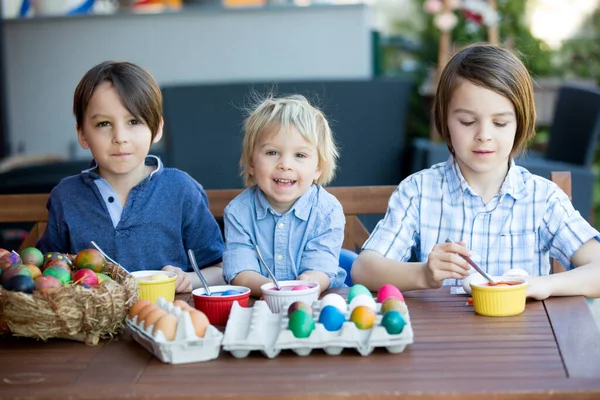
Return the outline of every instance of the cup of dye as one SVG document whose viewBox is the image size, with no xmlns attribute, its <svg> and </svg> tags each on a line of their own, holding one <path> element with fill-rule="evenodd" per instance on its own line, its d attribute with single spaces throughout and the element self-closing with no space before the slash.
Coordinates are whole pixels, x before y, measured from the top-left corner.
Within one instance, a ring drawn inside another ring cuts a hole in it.
<svg viewBox="0 0 600 400">
<path fill-rule="evenodd" d="M 161 297 L 170 302 L 174 301 L 176 286 L 176 280 L 177 276 L 176 272 L 155 270 L 144 270 L 142 271 L 134 271 L 131 274 L 135 279 L 138 284 L 139 290 L 139 299 L 145 299 L 155 304 L 157 300 L 160 296 Z"/>
<path fill-rule="evenodd" d="M 278 281 L 281 288 L 279 291 L 272 282 L 261 285 L 262 296 L 265 301 L 273 313 L 278 313 L 282 311 L 286 311 L 290 304 L 296 301 L 301 301 L 309 305 L 318 300 L 320 289 L 318 283 L 310 281 L 296 280 L 291 280 L 287 281 Z"/>
<path fill-rule="evenodd" d="M 511 316 L 520 314 L 525 310 L 527 281 L 522 277 L 506 277 L 508 278 L 494 279 L 497 284 L 490 284 L 488 281 L 475 283 L 471 280 L 470 284 L 472 292 L 474 310 L 477 314 L 485 316 Z"/>
<path fill-rule="evenodd" d="M 192 294 L 195 308 L 206 314 L 211 324 L 219 326 L 225 326 L 229 317 L 230 311 L 234 301 L 238 302 L 241 307 L 248 307 L 250 294 L 250 289 L 243 286 L 221 285 L 219 286 L 210 286 L 211 295 L 209 296 L 204 288 L 193 289 Z"/>
</svg>

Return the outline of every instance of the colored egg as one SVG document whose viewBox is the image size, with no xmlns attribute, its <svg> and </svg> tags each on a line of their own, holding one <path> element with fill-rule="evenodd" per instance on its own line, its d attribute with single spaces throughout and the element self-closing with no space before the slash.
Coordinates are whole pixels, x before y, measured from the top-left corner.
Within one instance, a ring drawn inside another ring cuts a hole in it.
<svg viewBox="0 0 600 400">
<path fill-rule="evenodd" d="M 63 285 L 65 285 L 71 281 L 71 276 L 69 272 L 67 270 L 60 266 L 52 266 L 45 269 L 42 275 L 45 276 L 52 276 L 60 280 Z"/>
<path fill-rule="evenodd" d="M 315 324 L 313 319 L 311 315 L 302 310 L 297 310 L 292 313 L 289 319 L 288 326 L 289 329 L 296 338 L 308 338 L 313 330 L 315 329 Z"/>
<path fill-rule="evenodd" d="M 348 303 L 352 303 L 351 302 L 354 298 L 355 297 L 361 294 L 366 294 L 372 297 L 372 295 L 370 291 L 364 285 L 358 284 L 354 284 L 350 289 L 348 295 Z"/>
<path fill-rule="evenodd" d="M 401 299 L 399 300 L 404 300 L 404 298 L 402 294 L 398 288 L 393 285 L 389 284 L 385 284 L 379 289 L 377 297 L 377 302 L 382 303 L 387 299 L 391 297 Z"/>
<path fill-rule="evenodd" d="M 333 306 L 337 308 L 343 312 L 347 311 L 347 304 L 345 299 L 341 295 L 334 293 L 329 293 L 323 297 L 320 301 L 320 306 L 322 310 L 327 306 Z"/>
<path fill-rule="evenodd" d="M 28 293 L 32 293 L 35 289 L 35 285 L 33 280 L 30 276 L 22 275 L 15 275 L 9 279 L 5 282 L 4 287 L 6 290 L 18 292 Z"/>
<path fill-rule="evenodd" d="M 352 311 L 358 306 L 365 306 L 373 310 L 377 309 L 376 308 L 376 304 L 375 301 L 371 295 L 364 294 L 360 294 L 360 295 L 355 296 L 350 303 L 349 306 L 350 311 Z"/>
<path fill-rule="evenodd" d="M 68 264 L 71 268 L 72 264 L 71 260 L 65 255 L 65 254 L 57 252 L 49 252 L 44 255 L 44 263 L 50 260 L 57 259 L 57 260 L 61 260 Z"/>
<path fill-rule="evenodd" d="M 36 290 L 43 293 L 47 292 L 51 292 L 62 287 L 62 282 L 56 278 L 52 276 L 40 276 L 36 278 L 35 277 L 34 281 L 36 288 Z"/>
<path fill-rule="evenodd" d="M 30 264 L 34 265 L 39 268 L 43 265 L 44 260 L 43 255 L 41 251 L 34 247 L 29 247 L 21 251 L 20 256 L 22 260 L 23 264 Z"/>
<path fill-rule="evenodd" d="M 34 279 L 36 278 L 42 274 L 41 270 L 35 265 L 33 264 L 24 264 L 24 266 L 28 268 L 31 274 L 32 279 Z"/>
<path fill-rule="evenodd" d="M 223 292 L 222 291 L 221 296 L 228 296 L 237 295 L 241 293 L 243 293 L 242 292 L 235 290 L 227 290 Z"/>
<path fill-rule="evenodd" d="M 312 308 L 307 304 L 301 301 L 294 301 L 288 308 L 288 313 L 287 311 L 288 319 L 296 310 L 301 310 L 310 315 L 312 315 Z"/>
<path fill-rule="evenodd" d="M 295 291 L 306 290 L 310 289 L 310 287 L 306 285 L 299 285 L 292 287 L 292 289 L 290 290 Z"/>
<path fill-rule="evenodd" d="M 103 255 L 98 250 L 94 249 L 85 249 L 78 253 L 75 259 L 75 264 L 76 268 L 81 269 L 89 269 L 95 272 L 102 272 L 103 270 L 105 260 Z"/>
<path fill-rule="evenodd" d="M 31 272 L 27 267 L 22 264 L 16 264 L 10 266 L 3 269 L 2 280 L 3 285 L 7 283 L 9 279 L 15 276 L 19 275 L 23 275 L 31 277 Z"/>
<path fill-rule="evenodd" d="M 373 310 L 368 307 L 363 305 L 359 305 L 353 310 L 351 314 L 350 319 L 359 329 L 364 330 L 372 328 L 372 327 L 375 322 L 376 318 L 376 314 Z"/>
<path fill-rule="evenodd" d="M 99 284 L 101 284 L 105 282 L 110 281 L 113 279 L 109 276 L 103 273 L 96 272 L 96 273 L 98 280 Z"/>
<path fill-rule="evenodd" d="M 395 310 L 400 312 L 401 314 L 406 315 L 407 311 L 407 308 L 405 302 L 396 298 L 389 298 L 383 302 L 381 308 L 381 313 L 384 314 L 389 311 L 391 310 Z"/>
<path fill-rule="evenodd" d="M 382 319 L 381 324 L 386 330 L 390 334 L 398 334 L 402 332 L 406 324 L 405 320 L 401 313 L 396 310 L 390 310 L 384 314 Z"/>
<path fill-rule="evenodd" d="M 319 317 L 319 323 L 323 324 L 324 328 L 329 331 L 338 331 L 346 320 L 345 315 L 339 309 L 332 305 L 326 305 L 321 311 Z"/>
</svg>

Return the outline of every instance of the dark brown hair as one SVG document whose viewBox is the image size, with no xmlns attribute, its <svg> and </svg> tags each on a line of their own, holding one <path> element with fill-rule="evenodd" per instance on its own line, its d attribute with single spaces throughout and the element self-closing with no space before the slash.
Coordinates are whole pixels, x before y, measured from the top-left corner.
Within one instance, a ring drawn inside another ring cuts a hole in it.
<svg viewBox="0 0 600 400">
<path fill-rule="evenodd" d="M 447 122 L 448 118 L 448 108 L 455 90 L 464 79 L 476 85 L 491 90 L 510 100 L 514 107 L 516 115 L 517 127 L 514 144 L 510 154 L 511 159 L 524 149 L 528 141 L 535 136 L 535 128 L 536 114 L 531 77 L 525 66 L 517 56 L 505 48 L 487 44 L 475 44 L 462 49 L 450 60 L 441 73 L 434 102 L 433 115 L 435 126 L 452 154 L 454 154 Z"/>
<path fill-rule="evenodd" d="M 150 130 L 153 140 L 157 133 L 162 119 L 162 94 L 158 85 L 152 75 L 142 68 L 130 62 L 122 62 L 106 61 L 91 68 L 80 81 L 74 93 L 73 110 L 78 128 L 82 126 L 85 112 L 96 87 L 105 82 L 110 82 L 114 88 L 126 109 L 137 119 L 144 121 Z"/>
</svg>

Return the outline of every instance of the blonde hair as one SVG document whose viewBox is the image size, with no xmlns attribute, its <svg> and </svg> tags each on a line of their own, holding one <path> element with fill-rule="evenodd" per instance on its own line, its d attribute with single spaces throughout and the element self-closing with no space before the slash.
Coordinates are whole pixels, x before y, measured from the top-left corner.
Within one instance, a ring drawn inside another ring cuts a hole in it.
<svg viewBox="0 0 600 400">
<path fill-rule="evenodd" d="M 448 108 L 455 90 L 464 79 L 476 85 L 491 90 L 510 100 L 515 109 L 517 125 L 514 143 L 509 157 L 513 158 L 524 149 L 528 141 L 535 136 L 535 129 L 536 113 L 532 83 L 530 75 L 526 68 L 519 58 L 509 50 L 489 44 L 475 44 L 466 47 L 457 53 L 446 65 L 440 77 L 434 103 L 433 115 L 436 128 L 445 142 L 450 152 L 454 154 L 447 122 L 448 114 Z"/>
<path fill-rule="evenodd" d="M 244 123 L 244 136 L 242 150 L 242 155 L 240 160 L 241 174 L 247 187 L 256 186 L 255 178 L 250 175 L 249 171 L 255 146 L 268 127 L 277 126 L 287 130 L 293 125 L 305 139 L 316 147 L 319 160 L 318 165 L 321 172 L 320 176 L 314 183 L 318 185 L 326 185 L 333 179 L 339 154 L 331 129 L 322 111 L 311 105 L 303 95 L 293 95 L 277 98 L 270 94 L 262 100 L 256 101 L 257 105 L 252 110 Z"/>
</svg>

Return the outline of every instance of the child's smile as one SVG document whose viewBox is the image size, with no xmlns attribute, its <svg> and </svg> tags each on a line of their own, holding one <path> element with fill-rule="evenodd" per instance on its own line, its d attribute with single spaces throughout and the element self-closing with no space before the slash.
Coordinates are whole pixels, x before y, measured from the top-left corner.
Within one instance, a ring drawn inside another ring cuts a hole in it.
<svg viewBox="0 0 600 400">
<path fill-rule="evenodd" d="M 272 126 L 265 130 L 255 148 L 252 157 L 252 164 L 249 170 L 272 207 L 278 212 L 283 214 L 289 210 L 297 199 L 302 196 L 320 175 L 318 152 L 315 145 L 311 144 L 293 125 L 286 129 Z"/>
</svg>

